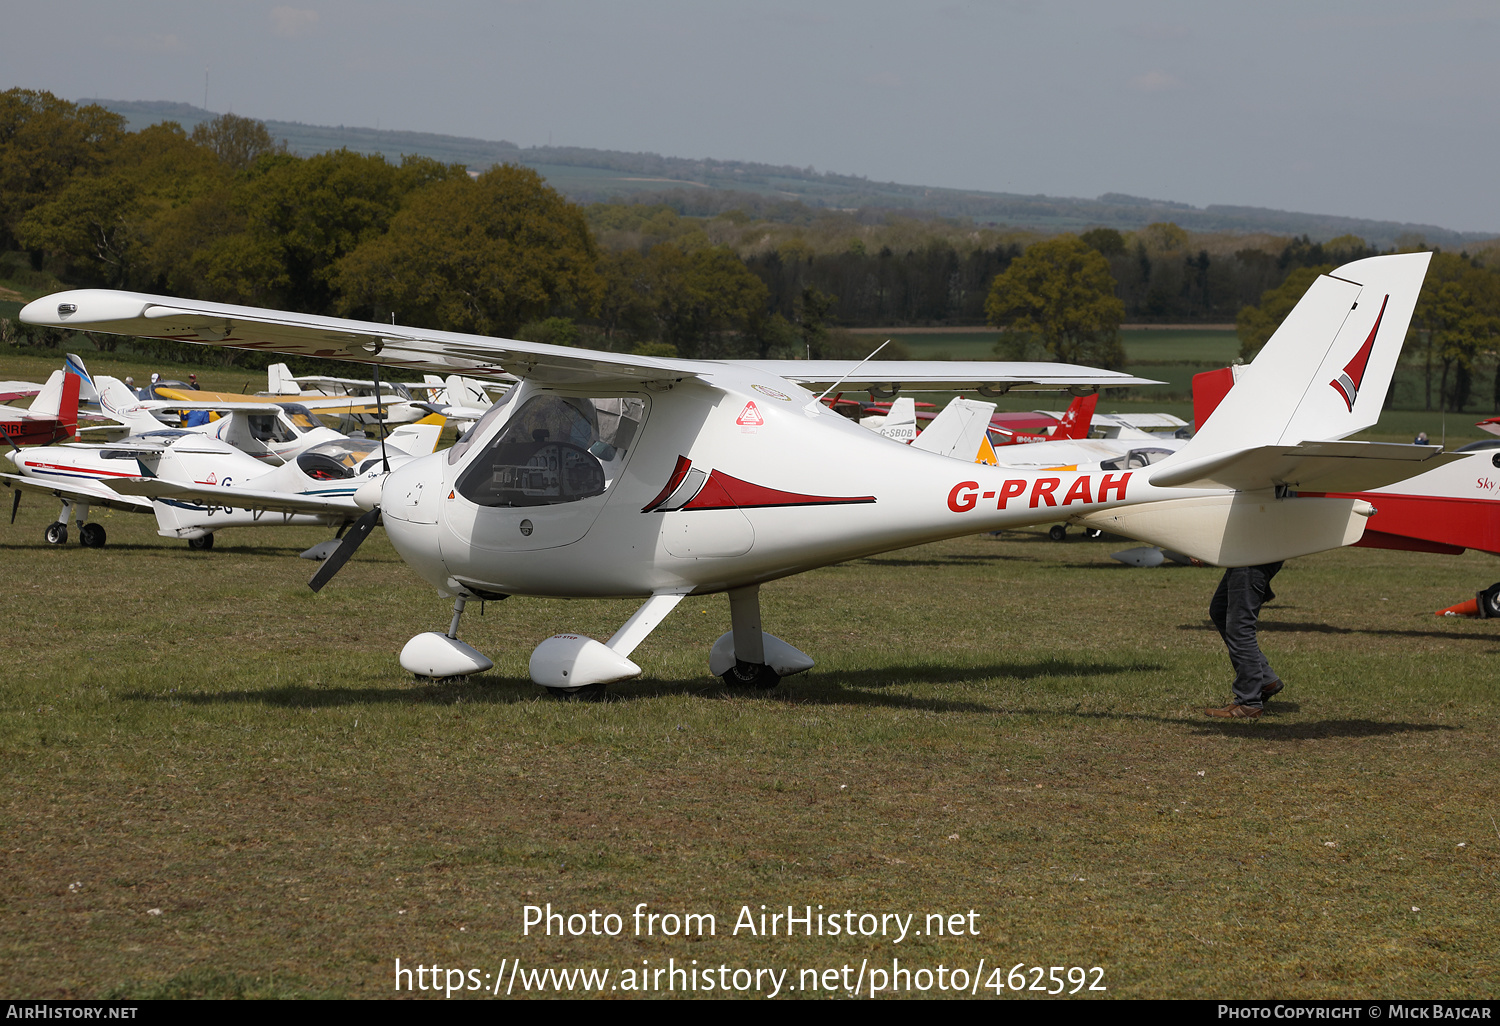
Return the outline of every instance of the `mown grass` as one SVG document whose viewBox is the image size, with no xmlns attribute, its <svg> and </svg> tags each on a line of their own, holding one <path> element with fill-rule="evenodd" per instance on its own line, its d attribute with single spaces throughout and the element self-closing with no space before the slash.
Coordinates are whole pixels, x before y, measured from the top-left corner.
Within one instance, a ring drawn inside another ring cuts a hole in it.
<svg viewBox="0 0 1500 1026">
<path fill-rule="evenodd" d="M 56 510 L 30 497 L 0 539 L 8 585 L 0 629 L 11 657 L 0 712 L 6 786 L 0 800 L 0 970 L 13 996 L 380 996 L 392 993 L 394 961 L 494 970 L 504 957 L 532 966 L 682 964 L 819 968 L 897 956 L 907 965 L 1103 965 L 1110 996 L 1496 996 L 1500 850 L 1494 624 L 1431 616 L 1500 576 L 1492 559 L 1346 550 L 1293 561 L 1278 579 L 1263 642 L 1289 688 L 1260 722 L 1224 724 L 1200 715 L 1228 693 L 1228 662 L 1203 613 L 1216 573 L 1177 567 L 1135 571 L 1107 559 L 1123 541 L 1050 543 L 1033 534 L 978 536 L 819 570 L 765 588 L 766 627 L 817 657 L 819 667 L 765 696 L 730 696 L 705 671 L 707 648 L 729 620 L 723 597 L 685 601 L 634 655 L 646 674 L 598 704 L 551 701 L 525 678 L 530 648 L 560 629 L 606 637 L 632 610 L 633 602 L 512 599 L 466 615 L 462 636 L 497 659 L 496 671 L 459 684 L 412 683 L 395 659 L 410 634 L 446 625 L 448 608 L 403 567 L 379 531 L 321 596 L 304 588 L 313 565 L 291 557 L 321 536 L 314 530 L 223 531 L 208 554 L 156 537 L 149 517 L 113 514 L 107 549 L 47 548 L 39 536 Z M 979 938 L 763 939 L 727 935 L 741 904 L 885 912 L 979 912 Z M 627 913 L 642 900 L 658 911 L 716 912 L 721 934 L 706 940 L 521 936 L 521 905 Z"/>
</svg>

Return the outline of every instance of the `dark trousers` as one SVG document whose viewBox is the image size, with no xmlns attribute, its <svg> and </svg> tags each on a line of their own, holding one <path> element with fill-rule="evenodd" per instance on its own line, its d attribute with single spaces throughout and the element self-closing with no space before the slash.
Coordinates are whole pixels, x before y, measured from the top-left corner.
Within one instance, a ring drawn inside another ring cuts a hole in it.
<svg viewBox="0 0 1500 1026">
<path fill-rule="evenodd" d="M 1256 708 L 1262 705 L 1260 694 L 1262 688 L 1278 679 L 1260 650 L 1257 640 L 1257 622 L 1262 605 L 1275 597 L 1269 583 L 1282 566 L 1281 561 L 1254 566 L 1229 568 L 1225 572 L 1210 603 L 1209 615 L 1225 644 L 1236 675 L 1233 687 L 1236 703 Z"/>
</svg>

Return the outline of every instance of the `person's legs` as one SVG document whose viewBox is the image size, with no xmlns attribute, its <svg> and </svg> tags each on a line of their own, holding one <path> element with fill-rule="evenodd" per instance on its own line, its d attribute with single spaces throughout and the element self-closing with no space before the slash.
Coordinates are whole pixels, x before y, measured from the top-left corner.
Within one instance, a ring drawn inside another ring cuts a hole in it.
<svg viewBox="0 0 1500 1026">
<path fill-rule="evenodd" d="M 1272 595 L 1269 582 L 1280 568 L 1280 563 L 1231 568 L 1226 571 L 1210 604 L 1210 616 L 1223 639 L 1236 675 L 1234 683 L 1234 704 L 1256 709 L 1262 707 L 1262 690 L 1278 691 L 1279 681 L 1257 643 L 1258 615 L 1263 602 Z"/>
</svg>

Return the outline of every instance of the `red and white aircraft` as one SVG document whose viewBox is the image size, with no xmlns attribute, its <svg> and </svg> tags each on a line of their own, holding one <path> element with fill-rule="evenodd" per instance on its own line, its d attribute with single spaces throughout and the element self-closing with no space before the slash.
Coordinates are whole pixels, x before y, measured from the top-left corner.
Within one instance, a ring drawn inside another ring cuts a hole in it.
<svg viewBox="0 0 1500 1026">
<path fill-rule="evenodd" d="M 89 290 L 58 294 L 29 304 L 20 316 L 30 323 L 251 348 L 478 377 L 510 372 L 522 381 L 452 449 L 414 460 L 355 494 L 371 523 L 380 514 L 395 548 L 418 574 L 456 602 L 449 630 L 418 635 L 404 648 L 401 664 L 419 675 L 439 677 L 481 672 L 492 662 L 455 636 L 465 601 L 513 595 L 641 597 L 643 606 L 607 641 L 563 634 L 541 642 L 530 658 L 533 681 L 562 691 L 594 688 L 641 673 L 629 655 L 685 596 L 728 593 L 732 627 L 709 652 L 709 668 L 732 686 L 766 686 L 812 665 L 812 659 L 762 630 L 758 589 L 767 582 L 832 563 L 964 534 L 1070 519 L 1149 541 L 1169 537 L 1178 551 L 1220 565 L 1256 564 L 1349 544 L 1362 534 L 1369 505 L 1358 500 L 1296 497 L 1296 490 L 1351 491 L 1383 486 L 1429 467 L 1439 447 L 1336 441 L 1374 423 L 1427 268 L 1427 253 L 1358 260 L 1316 280 L 1211 423 L 1177 454 L 1147 469 L 1115 471 L 1026 471 L 965 463 L 881 438 L 827 409 L 804 384 L 892 391 L 893 386 L 997 393 L 1016 387 L 1110 386 L 1132 381 L 1126 376 L 1044 364 L 788 361 L 704 361 L 633 356 L 128 293 Z"/>
<path fill-rule="evenodd" d="M 43 445 L 77 435 L 79 398 L 82 379 L 70 369 L 54 371 L 47 382 L 35 393 L 35 398 L 27 410 L 0 405 L 0 432 L 12 446 L 31 445 Z"/>
</svg>

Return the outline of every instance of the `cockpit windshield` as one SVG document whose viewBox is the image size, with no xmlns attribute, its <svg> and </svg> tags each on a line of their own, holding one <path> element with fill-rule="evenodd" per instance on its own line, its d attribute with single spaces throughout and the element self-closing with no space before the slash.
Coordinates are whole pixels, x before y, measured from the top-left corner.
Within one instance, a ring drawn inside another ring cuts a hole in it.
<svg viewBox="0 0 1500 1026">
<path fill-rule="evenodd" d="M 378 460 L 379 441 L 370 439 L 338 439 L 314 446 L 297 456 L 296 461 L 300 470 L 314 480 L 344 480 L 353 478 L 362 473 L 372 453 Z"/>
<path fill-rule="evenodd" d="M 286 415 L 298 433 L 305 433 L 318 427 L 319 423 L 308 408 L 300 404 L 290 403 L 282 403 L 281 406 Z"/>
<path fill-rule="evenodd" d="M 644 418 L 645 402 L 639 398 L 581 398 L 547 394 L 532 396 L 511 418 L 497 436 L 457 479 L 457 491 L 478 505 L 502 507 L 535 506 L 570 502 L 604 493 L 623 469 L 625 456 Z"/>
<path fill-rule="evenodd" d="M 1130 450 L 1126 455 L 1109 460 L 1101 461 L 1100 468 L 1106 471 L 1115 471 L 1137 469 L 1156 463 L 1172 454 L 1173 450 L 1162 448 L 1149 447 Z"/>
</svg>

